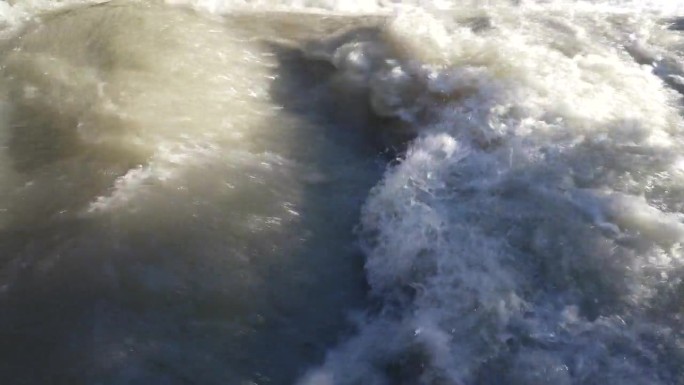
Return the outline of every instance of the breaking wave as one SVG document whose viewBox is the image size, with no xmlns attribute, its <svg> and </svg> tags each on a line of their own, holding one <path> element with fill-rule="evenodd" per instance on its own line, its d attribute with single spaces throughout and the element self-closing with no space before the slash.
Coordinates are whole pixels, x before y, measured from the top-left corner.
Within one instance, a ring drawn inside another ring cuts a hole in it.
<svg viewBox="0 0 684 385">
<path fill-rule="evenodd" d="M 678 384 L 684 381 L 684 314 L 682 310 L 684 216 L 684 123 L 681 110 L 684 70 L 681 2 L 490 1 L 485 4 L 444 2 L 250 2 L 196 1 L 83 3 L 37 1 L 2 5 L 0 163 L 0 337 L 10 342 L 0 349 L 0 377 L 33 384 L 52 378 L 61 383 L 297 383 L 301 385 L 404 384 L 446 385 L 487 384 Z"/>
</svg>

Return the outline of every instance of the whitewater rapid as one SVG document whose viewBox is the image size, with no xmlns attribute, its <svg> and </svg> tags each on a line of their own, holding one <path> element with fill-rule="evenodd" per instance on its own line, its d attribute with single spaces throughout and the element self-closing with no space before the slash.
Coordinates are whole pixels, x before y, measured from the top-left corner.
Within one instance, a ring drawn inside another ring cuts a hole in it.
<svg viewBox="0 0 684 385">
<path fill-rule="evenodd" d="M 4 383 L 166 384 L 447 385 L 681 384 L 684 380 L 683 243 L 684 239 L 684 125 L 681 93 L 684 89 L 684 3 L 648 1 L 411 1 L 171 1 L 60 2 L 22 1 L 0 4 L 0 342 L 0 379 Z"/>
</svg>

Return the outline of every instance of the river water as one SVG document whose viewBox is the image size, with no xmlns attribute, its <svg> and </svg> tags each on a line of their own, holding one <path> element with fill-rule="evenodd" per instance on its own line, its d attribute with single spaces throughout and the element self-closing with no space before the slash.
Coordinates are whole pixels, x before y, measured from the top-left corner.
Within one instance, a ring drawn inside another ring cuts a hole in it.
<svg viewBox="0 0 684 385">
<path fill-rule="evenodd" d="M 247 0 L 83 1 L 18 0 L 0 3 L 0 384 L 130 384 L 457 385 L 684 384 L 684 126 L 682 100 L 684 80 L 684 1 L 441 1 Z"/>
</svg>

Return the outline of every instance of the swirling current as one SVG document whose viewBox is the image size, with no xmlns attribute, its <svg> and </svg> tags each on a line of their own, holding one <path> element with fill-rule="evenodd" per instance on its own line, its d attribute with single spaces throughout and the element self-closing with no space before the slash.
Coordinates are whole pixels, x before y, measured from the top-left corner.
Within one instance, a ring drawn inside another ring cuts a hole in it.
<svg viewBox="0 0 684 385">
<path fill-rule="evenodd" d="M 178 0 L 17 0 L 0 3 L 0 384 L 447 385 L 684 385 L 684 62 L 684 1 L 588 1 Z"/>
</svg>

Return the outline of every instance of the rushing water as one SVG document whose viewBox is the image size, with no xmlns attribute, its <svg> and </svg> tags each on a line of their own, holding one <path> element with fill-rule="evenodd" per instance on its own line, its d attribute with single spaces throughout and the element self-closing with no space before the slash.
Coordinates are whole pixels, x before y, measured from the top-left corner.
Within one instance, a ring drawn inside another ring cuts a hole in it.
<svg viewBox="0 0 684 385">
<path fill-rule="evenodd" d="M 684 384 L 684 125 L 681 93 L 684 88 L 684 3 L 676 1 L 279 1 L 20 1 L 0 2 L 0 384 L 142 384 L 457 385 Z"/>
</svg>

